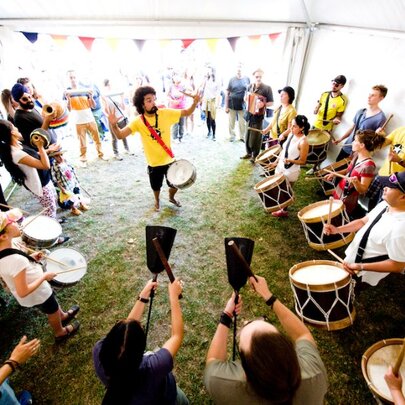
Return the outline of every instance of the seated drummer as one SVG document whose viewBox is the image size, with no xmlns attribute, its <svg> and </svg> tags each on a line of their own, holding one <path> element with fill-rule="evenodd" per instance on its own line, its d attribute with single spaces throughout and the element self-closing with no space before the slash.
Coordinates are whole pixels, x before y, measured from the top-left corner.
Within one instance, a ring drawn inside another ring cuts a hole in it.
<svg viewBox="0 0 405 405">
<path fill-rule="evenodd" d="M 403 273 L 405 266 L 405 172 L 397 172 L 388 177 L 379 177 L 379 181 L 384 186 L 383 201 L 379 204 L 363 218 L 352 221 L 342 226 L 324 225 L 325 235 L 358 231 L 354 239 L 346 250 L 346 256 L 344 264 L 345 270 L 352 274 L 356 271 L 360 270 L 359 276 L 362 277 L 362 281 L 374 286 L 390 273 Z"/>
<path fill-rule="evenodd" d="M 285 331 L 286 335 L 282 334 L 271 324 L 262 320 L 254 320 L 244 326 L 239 333 L 239 352 L 241 361 L 233 361 L 227 360 L 227 341 L 233 313 L 239 314 L 241 309 L 241 302 L 235 306 L 235 294 L 230 298 L 221 317 L 215 334 L 207 354 L 204 381 L 207 390 L 215 404 L 303 404 L 320 405 L 324 403 L 324 397 L 327 391 L 327 376 L 325 368 L 316 346 L 315 341 L 309 330 L 302 321 L 285 306 L 270 292 L 266 280 L 262 277 L 250 277 L 250 284 L 256 292 L 274 312 Z"/>
<path fill-rule="evenodd" d="M 47 315 L 49 324 L 53 330 L 55 337 L 55 342 L 59 343 L 76 333 L 80 325 L 79 321 L 68 324 L 76 315 L 80 309 L 78 305 L 74 305 L 66 312 L 61 309 L 54 293 L 48 281 L 53 279 L 57 274 L 53 272 L 44 272 L 41 265 L 37 263 L 43 256 L 41 251 L 29 256 L 18 250 L 13 248 L 13 238 L 19 237 L 21 233 L 19 227 L 16 222 L 23 216 L 17 208 L 6 212 L 0 212 L 0 276 L 3 280 L 19 304 L 24 307 L 37 307 L 39 310 Z"/>
</svg>

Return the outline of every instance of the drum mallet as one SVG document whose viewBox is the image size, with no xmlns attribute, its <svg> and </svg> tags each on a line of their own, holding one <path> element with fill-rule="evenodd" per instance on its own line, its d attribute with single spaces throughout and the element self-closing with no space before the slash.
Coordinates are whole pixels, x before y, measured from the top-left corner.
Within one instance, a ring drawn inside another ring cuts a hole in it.
<svg viewBox="0 0 405 405">
<path fill-rule="evenodd" d="M 332 196 L 330 197 L 329 198 L 329 208 L 327 220 L 327 225 L 330 225 L 331 223 L 331 217 L 333 205 L 334 197 Z"/>
<path fill-rule="evenodd" d="M 14 209 L 14 207 L 4 204 L 0 203 L 0 206 L 11 209 Z M 30 214 L 29 212 L 24 210 L 20 208 L 18 208 L 22 213 L 26 214 Z"/>
<path fill-rule="evenodd" d="M 347 179 L 346 180 L 350 178 L 351 177 L 346 176 L 336 172 L 331 171 L 327 169 L 322 169 L 326 172 L 334 175 L 337 177 L 339 177 L 343 179 Z"/>
<path fill-rule="evenodd" d="M 395 364 L 393 368 L 393 374 L 396 376 L 400 375 L 399 374 L 399 370 L 401 366 L 402 362 L 404 358 L 405 352 L 405 338 L 404 338 L 400 353 L 399 354 Z"/>
<path fill-rule="evenodd" d="M 44 255 L 45 259 L 46 259 L 60 265 L 60 266 L 67 267 L 67 264 L 66 264 L 62 262 L 52 258 L 47 255 Z M 41 251 L 37 251 L 28 247 L 29 246 L 23 246 L 22 244 L 18 244 L 21 248 L 26 249 L 28 252 L 33 253 L 41 253 Z"/>
<path fill-rule="evenodd" d="M 262 130 L 255 128 L 251 127 L 247 127 L 247 130 L 255 131 L 256 132 L 260 132 L 262 135 Z"/>
<path fill-rule="evenodd" d="M 182 91 L 179 92 L 183 94 L 186 96 L 193 98 L 196 96 L 189 93 Z"/>
</svg>

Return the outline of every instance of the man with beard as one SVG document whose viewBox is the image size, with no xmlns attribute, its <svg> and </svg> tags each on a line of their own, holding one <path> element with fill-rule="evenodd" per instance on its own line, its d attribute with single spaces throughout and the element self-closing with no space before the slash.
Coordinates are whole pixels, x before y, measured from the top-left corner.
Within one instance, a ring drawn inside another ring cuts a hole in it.
<svg viewBox="0 0 405 405">
<path fill-rule="evenodd" d="M 180 118 L 188 116 L 192 114 L 200 99 L 198 95 L 194 95 L 192 105 L 186 109 L 158 109 L 156 106 L 156 93 L 155 89 L 149 86 L 141 86 L 136 91 L 133 99 L 133 103 L 139 115 L 124 128 L 120 129 L 118 125 L 118 119 L 112 109 L 108 110 L 108 119 L 112 130 L 115 136 L 119 139 L 123 139 L 128 136 L 137 132 L 140 134 L 146 159 L 148 164 L 148 171 L 151 187 L 153 191 L 155 200 L 154 207 L 156 211 L 160 211 L 160 190 L 169 167 L 174 161 L 174 156 L 171 150 L 171 134 L 170 130 L 172 125 L 179 122 Z M 178 207 L 181 206 L 180 202 L 174 198 L 177 191 L 168 181 L 169 191 L 169 201 Z"/>
<path fill-rule="evenodd" d="M 16 83 L 12 88 L 11 92 L 12 98 L 19 104 L 15 112 L 14 120 L 14 124 L 22 135 L 23 137 L 23 144 L 25 150 L 26 146 L 32 150 L 32 146 L 30 142 L 30 136 L 31 132 L 38 128 L 48 130 L 49 124 L 55 117 L 51 114 L 43 117 L 35 108 L 34 100 L 28 88 L 20 83 Z M 51 144 L 55 144 L 57 140 L 55 134 L 50 131 Z"/>
</svg>

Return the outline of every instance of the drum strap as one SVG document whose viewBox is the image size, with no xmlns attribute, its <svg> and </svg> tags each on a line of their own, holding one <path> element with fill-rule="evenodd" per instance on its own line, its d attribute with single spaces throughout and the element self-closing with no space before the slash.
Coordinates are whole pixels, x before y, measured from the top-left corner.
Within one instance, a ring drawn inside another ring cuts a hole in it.
<svg viewBox="0 0 405 405">
<path fill-rule="evenodd" d="M 325 126 L 329 123 L 325 120 L 327 120 L 327 116 L 329 101 L 331 94 L 331 92 L 328 92 L 325 103 L 325 107 L 323 115 L 323 125 Z"/>
<path fill-rule="evenodd" d="M 33 262 L 37 263 L 35 259 L 24 252 L 20 250 L 12 248 L 7 248 L 0 251 L 0 259 L 14 254 L 18 254 L 23 256 L 32 262 Z"/>
<path fill-rule="evenodd" d="M 281 107 L 282 109 L 281 105 L 276 111 L 276 117 L 277 131 L 277 135 L 280 136 L 281 132 L 279 125 L 279 121 L 281 113 Z"/>
<path fill-rule="evenodd" d="M 284 158 L 287 159 L 288 157 L 288 152 L 290 144 L 294 136 L 293 134 L 288 138 L 286 146 L 286 150 Z M 294 163 L 284 163 L 285 170 L 286 169 L 288 169 L 294 165 Z M 293 160 L 300 158 L 298 157 Z"/>
<path fill-rule="evenodd" d="M 356 156 L 353 161 L 351 165 L 350 171 L 347 173 L 347 177 L 351 177 L 351 175 L 354 169 L 362 163 L 368 160 L 371 160 L 371 158 L 366 158 L 358 162 L 358 156 Z M 349 194 L 355 190 L 354 186 L 350 187 L 351 185 L 350 181 L 347 180 L 349 179 L 345 179 L 345 182 L 343 192 L 343 197 L 347 197 Z"/>
<path fill-rule="evenodd" d="M 167 146 L 159 135 L 156 131 L 150 124 L 146 119 L 142 113 L 142 119 L 145 125 L 148 129 L 152 136 L 162 147 L 168 155 L 172 158 L 174 158 L 174 155 L 171 149 Z"/>
<path fill-rule="evenodd" d="M 361 238 L 356 256 L 355 263 L 359 263 L 363 261 L 363 257 L 367 243 L 369 235 L 372 229 L 381 218 L 386 211 L 387 211 L 388 207 L 384 207 L 384 208 L 375 218 Z M 385 260 L 389 257 L 387 255 L 386 259 L 385 256 L 380 256 L 373 258 L 373 261 L 380 261 Z M 380 260 L 375 260 L 381 257 L 385 257 L 384 258 Z M 365 260 L 369 260 L 371 259 L 367 259 Z"/>
</svg>

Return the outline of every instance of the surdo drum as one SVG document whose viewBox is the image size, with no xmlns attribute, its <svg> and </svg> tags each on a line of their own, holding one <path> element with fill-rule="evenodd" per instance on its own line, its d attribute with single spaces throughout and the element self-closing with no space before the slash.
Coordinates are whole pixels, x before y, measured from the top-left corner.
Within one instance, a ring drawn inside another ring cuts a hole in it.
<svg viewBox="0 0 405 405">
<path fill-rule="evenodd" d="M 266 211 L 271 212 L 284 208 L 290 205 L 294 202 L 294 194 L 291 186 L 287 178 L 282 174 L 277 174 L 270 177 L 264 179 L 255 185 L 254 188 L 258 194 Z"/>
<path fill-rule="evenodd" d="M 402 339 L 391 338 L 380 341 L 376 343 L 366 350 L 362 357 L 361 364 L 362 372 L 369 388 L 376 400 L 385 404 L 394 404 L 390 391 L 384 379 L 384 376 L 388 369 L 389 365 L 394 365 L 399 355 L 403 341 Z M 403 362 L 398 372 L 405 376 L 405 363 Z M 405 396 L 405 384 L 402 387 L 402 392 Z"/>
<path fill-rule="evenodd" d="M 314 129 L 316 130 L 310 130 L 307 136 L 309 146 L 309 150 L 307 158 L 307 163 L 317 164 L 325 160 L 327 156 L 328 146 L 329 148 L 330 135 L 327 131 L 323 131 Z"/>
<path fill-rule="evenodd" d="M 256 158 L 255 163 L 259 164 L 263 169 L 266 175 L 269 176 L 273 175 L 275 171 L 276 163 L 278 157 L 282 149 L 280 145 L 277 144 L 268 148 L 259 154 Z"/>
<path fill-rule="evenodd" d="M 354 288 L 355 282 L 349 273 L 344 270 L 341 263 L 325 260 L 313 260 L 301 263 L 294 266 L 289 270 L 289 277 L 295 300 L 295 309 L 298 315 L 305 321 L 323 329 L 332 330 L 337 330 L 345 328 L 351 325 L 355 319 L 354 298 Z"/>
<path fill-rule="evenodd" d="M 56 276 L 50 283 L 52 285 L 60 288 L 73 286 L 78 283 L 87 272 L 87 262 L 83 255 L 75 249 L 67 248 L 59 248 L 52 251 L 48 256 L 49 258 L 55 260 L 47 260 L 46 265 L 46 270 L 49 272 L 61 273 Z M 64 264 L 59 264 L 58 262 L 62 263 Z"/>
<path fill-rule="evenodd" d="M 32 142 L 42 138 L 44 141 L 44 147 L 45 149 L 49 147 L 51 141 L 51 137 L 47 130 L 40 128 L 33 130 L 30 135 L 30 140 L 31 146 L 36 147 L 34 143 Z"/>
<path fill-rule="evenodd" d="M 323 178 L 330 174 L 328 171 L 335 172 L 346 169 L 349 165 L 350 161 L 351 160 L 346 158 L 337 162 L 335 162 L 322 168 L 314 173 L 315 176 L 317 176 L 325 195 L 328 196 L 332 195 L 334 190 L 336 186 L 335 183 L 335 178 L 331 181 L 325 180 L 327 179 Z"/>
<path fill-rule="evenodd" d="M 354 233 L 340 233 L 332 235 L 328 235 L 324 234 L 324 225 L 327 223 L 329 210 L 329 200 L 314 203 L 300 210 L 297 215 L 303 227 L 309 246 L 316 250 L 321 251 L 329 249 L 335 249 L 351 242 L 354 237 Z M 346 224 L 350 221 L 346 212 L 344 204 L 341 200 L 333 200 L 331 215 L 331 224 L 337 227 Z"/>
<path fill-rule="evenodd" d="M 170 166 L 167 172 L 167 179 L 169 183 L 178 189 L 185 189 L 193 185 L 195 181 L 197 176 L 196 169 L 192 163 L 184 159 L 180 159 L 173 162 Z"/>
<path fill-rule="evenodd" d="M 54 219 L 44 215 L 40 215 L 34 219 L 32 216 L 25 218 L 21 225 L 22 227 L 22 233 L 21 237 L 24 242 L 31 247 L 36 248 L 48 248 L 54 245 L 57 241 L 59 237 L 62 233 L 62 228 L 58 221 Z"/>
</svg>

